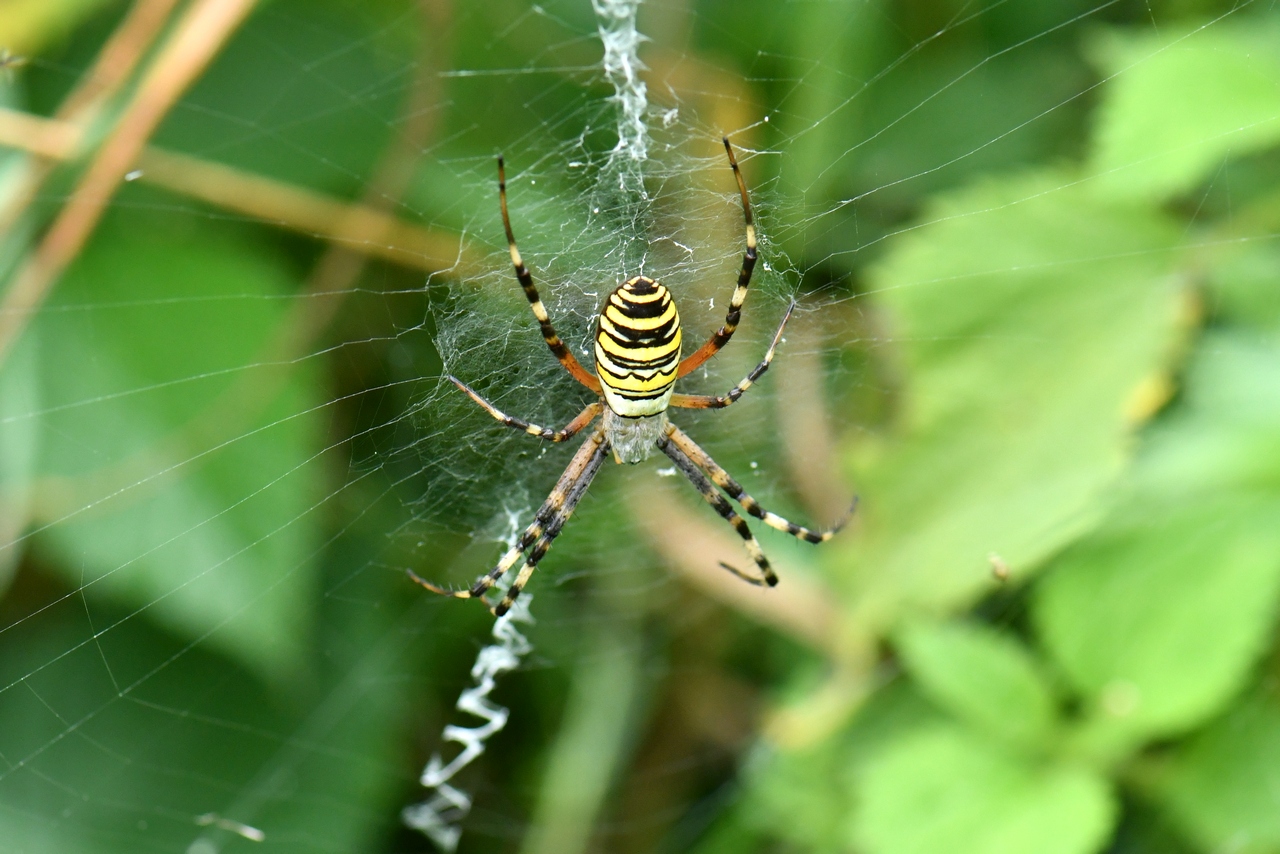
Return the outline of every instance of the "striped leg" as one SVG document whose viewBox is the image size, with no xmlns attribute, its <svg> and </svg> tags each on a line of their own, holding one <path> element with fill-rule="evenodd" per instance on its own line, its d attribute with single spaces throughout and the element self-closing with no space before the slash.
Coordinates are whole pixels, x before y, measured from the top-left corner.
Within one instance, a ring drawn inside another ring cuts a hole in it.
<svg viewBox="0 0 1280 854">
<path fill-rule="evenodd" d="M 723 141 L 742 199 L 746 231 L 746 248 L 737 284 L 732 296 L 724 325 L 703 345 L 680 363 L 677 377 L 683 377 L 700 366 L 717 353 L 730 340 L 738 325 L 757 257 L 756 235 L 747 190 L 729 140 L 724 136 Z"/>
<path fill-rule="evenodd" d="M 723 396 L 673 394 L 669 404 L 673 407 L 703 409 L 724 408 L 735 402 L 768 370 L 787 323 L 796 306 L 794 300 L 788 308 L 762 361 L 739 383 Z"/>
<path fill-rule="evenodd" d="M 506 191 L 504 160 L 499 156 L 498 161 L 501 212 L 510 255 L 518 279 L 531 306 L 533 313 L 539 324 L 545 342 L 562 366 L 581 384 L 598 393 L 602 388 L 597 377 L 587 372 L 573 354 L 558 336 L 533 282 L 531 274 L 521 258 L 509 219 Z"/>
<path fill-rule="evenodd" d="M 749 513 L 771 527 L 805 541 L 816 544 L 828 541 L 846 525 L 857 505 L 857 498 L 841 520 L 829 530 L 817 532 L 795 524 L 784 518 L 765 509 L 743 489 L 741 485 L 733 478 L 687 435 L 672 425 L 667 425 L 671 443 L 692 460 L 694 464 L 707 473 L 715 484 L 726 492 Z"/>
<path fill-rule="evenodd" d="M 534 544 L 523 566 L 497 606 L 491 609 L 495 616 L 501 617 L 510 609 L 537 567 L 568 520 L 606 459 L 609 445 L 599 430 L 595 435 L 598 439 L 592 453 L 581 472 L 566 491 L 562 507 L 547 521 L 545 529 Z"/>
<path fill-rule="evenodd" d="M 743 540 L 747 551 L 760 570 L 760 578 L 750 576 L 727 564 L 721 563 L 722 566 L 744 580 L 758 586 L 775 586 L 778 580 L 759 544 L 744 519 L 735 512 L 730 504 L 719 492 L 703 472 L 675 442 L 665 436 L 658 441 L 658 447 L 674 462 L 676 466 L 695 487 L 707 502 L 727 521 L 731 524 Z"/>
<path fill-rule="evenodd" d="M 602 412 L 603 404 L 597 401 L 589 405 L 564 428 L 558 431 L 541 427 L 503 413 L 484 399 L 468 386 L 452 376 L 447 378 L 497 420 L 505 425 L 545 440 L 558 443 L 571 438 L 592 422 Z"/>
<path fill-rule="evenodd" d="M 517 562 L 527 549 L 533 546 L 529 560 L 521 571 L 518 588 L 514 583 L 515 593 L 509 593 L 494 612 L 498 617 L 507 610 L 532 572 L 529 562 L 535 565 L 546 552 L 582 497 L 607 456 L 608 444 L 601 429 L 597 429 L 583 444 L 575 455 L 530 525 L 490 572 L 478 579 L 468 590 L 450 590 L 434 584 L 409 571 L 410 578 L 433 593 L 463 599 L 483 597 Z"/>
</svg>

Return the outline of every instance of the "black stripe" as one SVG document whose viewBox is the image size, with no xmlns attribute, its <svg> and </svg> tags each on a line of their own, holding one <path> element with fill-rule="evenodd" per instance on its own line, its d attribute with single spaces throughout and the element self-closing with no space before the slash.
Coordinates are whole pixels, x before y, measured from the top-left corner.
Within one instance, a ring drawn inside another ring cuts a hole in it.
<svg viewBox="0 0 1280 854">
<path fill-rule="evenodd" d="M 622 286 L 618 291 L 626 291 L 639 295 L 648 295 L 657 291 L 657 281 L 644 277 L 637 277 Z"/>
<path fill-rule="evenodd" d="M 620 306 L 610 301 L 611 305 L 629 319 L 657 318 L 669 309 L 672 303 L 669 296 L 665 299 L 639 303 L 633 303 L 625 299 L 625 294 L 618 293 L 620 300 L 625 304 Z"/>
<path fill-rule="evenodd" d="M 598 333 L 606 335 L 624 349 L 632 349 L 661 346 L 669 343 L 674 339 L 675 331 L 678 326 L 678 317 L 673 317 L 672 320 L 652 330 L 636 330 L 611 322 L 612 326 L 625 338 L 620 338 L 604 328 L 603 324 L 598 324 Z"/>
<path fill-rule="evenodd" d="M 680 361 L 678 351 L 673 351 L 669 356 L 659 359 L 634 359 L 610 353 L 606 350 L 609 360 L 619 367 L 647 369 L 654 368 L 661 368 L 666 365 Z"/>
<path fill-rule="evenodd" d="M 606 374 L 621 381 L 631 377 L 647 382 L 655 378 L 656 374 L 673 374 L 672 369 L 679 364 L 675 359 L 654 365 L 647 365 L 642 368 L 645 373 L 651 372 L 654 376 L 644 376 L 641 371 L 630 370 L 620 373 L 611 370 L 604 363 L 598 363 L 597 368 Z M 674 381 L 673 375 L 670 382 Z"/>
</svg>

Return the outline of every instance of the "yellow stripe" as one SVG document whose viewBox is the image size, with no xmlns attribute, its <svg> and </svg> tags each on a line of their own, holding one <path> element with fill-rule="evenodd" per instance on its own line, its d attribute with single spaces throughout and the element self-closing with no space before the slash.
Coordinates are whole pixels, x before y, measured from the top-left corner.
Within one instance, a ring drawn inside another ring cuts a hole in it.
<svg viewBox="0 0 1280 854">
<path fill-rule="evenodd" d="M 650 370 L 668 366 L 668 362 L 675 361 L 680 354 L 680 335 L 676 335 L 676 341 L 661 347 L 642 347 L 638 350 L 608 350 L 613 342 L 606 340 L 595 339 L 595 361 L 608 362 L 609 366 L 617 368 L 619 374 L 629 370 Z M 612 356 L 623 359 L 645 362 L 642 367 L 624 367 L 608 358 Z"/>
<path fill-rule="evenodd" d="M 631 318 L 626 316 L 615 306 L 611 304 L 606 307 L 604 314 L 615 328 L 622 327 L 630 330 L 641 331 L 647 331 L 657 329 L 671 321 L 676 315 L 675 303 L 671 303 L 661 315 L 651 318 Z"/>
<path fill-rule="evenodd" d="M 613 390 L 648 393 L 659 390 L 673 384 L 675 375 L 678 365 L 673 365 L 669 371 L 657 373 L 653 376 L 648 378 L 633 376 L 629 376 L 621 380 L 607 375 L 601 377 L 601 381 Z"/>
<path fill-rule="evenodd" d="M 606 335 L 597 335 L 597 345 L 610 355 L 633 361 L 646 362 L 661 362 L 679 351 L 682 338 L 682 330 L 677 326 L 670 340 L 654 347 L 622 348 Z M 603 332 L 612 332 L 616 337 L 623 338 L 606 318 L 601 317 L 601 327 Z"/>
</svg>

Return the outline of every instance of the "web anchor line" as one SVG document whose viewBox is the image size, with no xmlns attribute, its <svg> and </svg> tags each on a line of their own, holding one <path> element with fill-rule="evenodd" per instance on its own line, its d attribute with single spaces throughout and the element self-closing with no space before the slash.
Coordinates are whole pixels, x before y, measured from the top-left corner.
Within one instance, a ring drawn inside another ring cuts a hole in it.
<svg viewBox="0 0 1280 854">
<path fill-rule="evenodd" d="M 443 740 L 461 745 L 462 751 L 446 764 L 438 753 L 432 755 L 420 778 L 421 785 L 434 792 L 427 800 L 404 808 L 401 815 L 404 824 L 423 833 L 442 851 L 452 854 L 456 849 L 462 833 L 461 823 L 470 812 L 472 801 L 470 795 L 450 783 L 454 776 L 483 753 L 486 741 L 506 726 L 509 710 L 492 702 L 489 697 L 495 686 L 498 675 L 516 669 L 523 657 L 532 650 L 532 645 L 516 626 L 515 622 L 534 623 L 527 606 L 533 597 L 527 594 L 516 602 L 509 612 L 495 622 L 492 634 L 496 642 L 481 649 L 471 670 L 474 685 L 461 693 L 454 707 L 485 721 L 478 727 L 445 726 Z"/>
</svg>

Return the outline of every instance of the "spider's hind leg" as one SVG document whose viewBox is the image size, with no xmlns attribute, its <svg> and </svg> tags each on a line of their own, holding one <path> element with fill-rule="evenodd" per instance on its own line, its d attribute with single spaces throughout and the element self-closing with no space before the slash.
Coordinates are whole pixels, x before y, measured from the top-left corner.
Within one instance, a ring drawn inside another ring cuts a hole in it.
<svg viewBox="0 0 1280 854">
<path fill-rule="evenodd" d="M 801 540 L 815 544 L 828 541 L 846 525 L 857 507 L 856 497 L 842 518 L 832 527 L 824 531 L 816 531 L 796 524 L 779 515 L 765 509 L 724 469 L 686 434 L 672 425 L 668 429 L 671 443 L 691 459 L 693 463 L 708 474 L 715 484 L 726 492 L 750 514 L 774 529 L 785 532 Z"/>
<path fill-rule="evenodd" d="M 777 585 L 778 579 L 761 547 L 743 518 L 733 510 L 727 499 L 717 491 L 713 484 L 693 460 L 671 438 L 678 430 L 672 425 L 668 425 L 668 434 L 658 441 L 658 447 L 674 462 L 677 467 L 721 517 L 728 521 L 743 540 L 745 548 L 761 572 L 759 578 L 752 577 L 726 564 L 720 564 L 739 577 L 753 584 L 771 587 Z"/>
<path fill-rule="evenodd" d="M 510 609 L 542 559 L 588 489 L 594 477 L 607 458 L 609 444 L 605 439 L 603 431 L 597 431 L 584 445 L 575 461 L 581 458 L 583 462 L 581 469 L 575 473 L 567 470 L 548 501 L 549 505 L 553 498 L 560 497 L 559 506 L 547 519 L 544 529 L 534 543 L 523 566 L 497 605 L 491 609 L 495 616 L 501 617 Z"/>
<path fill-rule="evenodd" d="M 491 571 L 478 579 L 468 590 L 449 590 L 433 584 L 409 571 L 410 578 L 433 593 L 458 598 L 481 598 L 507 574 L 523 554 L 532 547 L 528 559 L 500 603 L 490 609 L 499 617 L 510 608 L 539 561 L 567 521 L 606 458 L 609 448 L 603 430 L 598 429 L 584 441 L 530 525 Z"/>
</svg>

